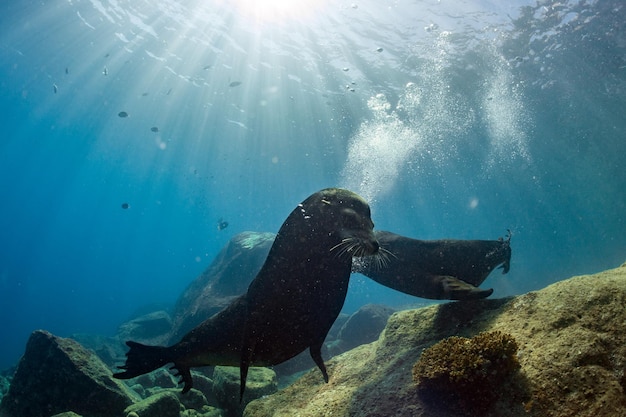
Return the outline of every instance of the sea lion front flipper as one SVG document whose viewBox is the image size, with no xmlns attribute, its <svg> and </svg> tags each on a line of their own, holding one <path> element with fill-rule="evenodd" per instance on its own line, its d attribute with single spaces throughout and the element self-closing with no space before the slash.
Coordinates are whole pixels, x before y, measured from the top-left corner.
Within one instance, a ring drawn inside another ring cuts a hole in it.
<svg viewBox="0 0 626 417">
<path fill-rule="evenodd" d="M 184 383 L 182 391 L 183 394 L 189 391 L 193 386 L 193 382 L 190 371 L 190 367 L 176 363 L 169 369 L 177 372 L 173 375 L 180 378 L 179 384 Z"/>
<path fill-rule="evenodd" d="M 451 276 L 436 276 L 435 279 L 441 287 L 442 295 L 441 299 L 460 300 L 473 300 L 486 298 L 493 293 L 493 289 L 482 289 L 466 282 Z"/>
<path fill-rule="evenodd" d="M 240 403 L 242 402 L 245 389 L 246 385 L 247 376 L 249 367 L 249 363 L 246 361 L 245 363 L 243 359 L 240 365 Z"/>
<path fill-rule="evenodd" d="M 323 342 L 310 346 L 309 350 L 312 358 L 322 373 L 325 382 L 328 383 L 329 379 L 327 371 L 321 353 L 321 349 Z"/>
<path fill-rule="evenodd" d="M 241 352 L 240 363 L 240 403 L 242 402 L 244 393 L 246 388 L 246 382 L 249 368 L 251 364 L 254 349 L 251 342 L 250 337 L 246 337 L 244 340 Z"/>
</svg>

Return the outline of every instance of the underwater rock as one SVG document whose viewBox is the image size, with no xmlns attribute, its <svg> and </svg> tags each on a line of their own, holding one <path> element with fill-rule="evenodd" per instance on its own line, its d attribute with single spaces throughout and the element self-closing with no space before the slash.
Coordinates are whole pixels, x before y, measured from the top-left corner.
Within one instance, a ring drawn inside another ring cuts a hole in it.
<svg viewBox="0 0 626 417">
<path fill-rule="evenodd" d="M 147 417 L 179 417 L 181 409 L 181 405 L 176 394 L 169 391 L 162 391 L 128 407 L 124 411 L 124 415 L 129 416 L 134 412 L 136 416 Z"/>
<path fill-rule="evenodd" d="M 75 333 L 70 336 L 70 338 L 76 341 L 86 348 L 93 350 L 96 354 L 108 367 L 112 368 L 119 364 L 123 359 L 127 349 L 124 343 L 117 338 L 83 333 Z"/>
<path fill-rule="evenodd" d="M 175 388 L 178 386 L 178 382 L 174 376 L 165 368 L 161 368 L 147 374 L 140 375 L 132 380 L 131 384 L 140 384 L 144 389 L 149 390 L 153 388 L 161 389 L 166 388 Z"/>
<path fill-rule="evenodd" d="M 231 239 L 215 258 L 209 267 L 188 286 L 178 299 L 172 314 L 173 325 L 169 340 L 169 344 L 178 342 L 183 335 L 211 316 L 225 307 L 236 297 L 246 292 L 249 285 L 260 269 L 266 258 L 275 236 L 271 233 L 242 232 Z"/>
<path fill-rule="evenodd" d="M 70 411 L 66 412 L 65 412 L 53 415 L 52 417 L 83 417 L 78 414 L 74 412 Z"/>
<path fill-rule="evenodd" d="M 376 340 L 385 327 L 389 318 L 395 310 L 387 306 L 374 304 L 368 304 L 363 306 L 349 317 L 349 319 L 342 325 L 337 338 L 340 340 L 342 349 L 345 351 L 366 343 L 370 343 Z"/>
<path fill-rule="evenodd" d="M 472 337 L 480 333 L 497 331 L 511 335 L 518 345 L 519 383 L 503 387 L 510 395 L 499 397 L 482 415 L 491 417 L 502 416 L 561 417 L 579 415 L 606 417 L 623 415 L 626 408 L 626 379 L 624 368 L 626 356 L 626 263 L 618 268 L 591 275 L 576 277 L 556 283 L 541 290 L 510 298 L 455 302 L 395 313 L 390 318 L 384 331 L 376 342 L 358 347 L 327 362 L 329 384 L 324 384 L 313 370 L 290 386 L 268 397 L 250 402 L 244 413 L 244 417 L 260 417 L 297 415 L 304 417 L 323 415 L 332 408 L 333 417 L 354 416 L 401 416 L 430 417 L 471 415 L 470 410 L 462 411 L 444 401 L 438 403 L 424 402 L 412 377 L 412 368 L 426 348 L 450 336 Z"/>
<path fill-rule="evenodd" d="M 194 388 L 184 394 L 178 389 L 169 389 L 169 391 L 174 393 L 178 398 L 179 402 L 183 405 L 185 409 L 201 411 L 204 407 L 208 405 L 207 399 L 203 393 L 198 390 Z"/>
<path fill-rule="evenodd" d="M 106 417 L 114 415 L 121 415 L 122 411 L 135 400 L 134 395 L 125 385 L 112 378 L 111 372 L 94 353 L 86 349 L 72 339 L 61 338 L 41 330 L 32 333 L 27 343 L 25 352 L 20 361 L 8 392 L 3 398 L 0 404 L 0 417 L 26 416 L 33 417 L 45 417 L 69 411 L 92 417 Z"/>
<path fill-rule="evenodd" d="M 124 323 L 118 328 L 117 335 L 119 339 L 124 341 L 128 340 L 132 340 L 148 344 L 159 344 L 164 342 L 172 327 L 172 321 L 168 313 L 164 311 L 157 311 L 136 318 Z"/>
<path fill-rule="evenodd" d="M 246 405 L 251 401 L 258 398 L 272 394 L 277 391 L 277 381 L 275 372 L 269 368 L 254 367 L 250 368 L 247 378 L 246 387 L 242 401 L 240 403 L 240 372 L 238 367 L 230 367 L 216 366 L 214 373 L 214 393 L 220 407 L 225 410 L 227 416 L 232 417 L 241 416 Z"/>
<path fill-rule="evenodd" d="M 218 406 L 217 400 L 216 400 L 213 388 L 214 384 L 213 380 L 205 375 L 197 371 L 192 371 L 192 374 L 194 382 L 194 388 L 202 393 L 205 397 L 207 399 L 208 405 L 216 407 Z"/>
<path fill-rule="evenodd" d="M 10 384 L 10 380 L 6 377 L 2 375 L 0 375 L 0 401 L 1 401 L 3 396 L 8 392 Z"/>
</svg>

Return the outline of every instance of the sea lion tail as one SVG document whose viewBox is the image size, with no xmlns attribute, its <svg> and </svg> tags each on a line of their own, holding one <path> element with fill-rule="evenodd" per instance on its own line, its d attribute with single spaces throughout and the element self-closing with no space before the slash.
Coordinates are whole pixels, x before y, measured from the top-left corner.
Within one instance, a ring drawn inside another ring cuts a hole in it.
<svg viewBox="0 0 626 417">
<path fill-rule="evenodd" d="M 152 371 L 161 367 L 169 362 L 174 362 L 171 358 L 171 349 L 167 347 L 144 345 L 140 343 L 127 340 L 126 345 L 131 348 L 126 354 L 126 364 L 117 368 L 125 371 L 113 374 L 113 377 L 120 379 L 129 379 Z"/>
</svg>

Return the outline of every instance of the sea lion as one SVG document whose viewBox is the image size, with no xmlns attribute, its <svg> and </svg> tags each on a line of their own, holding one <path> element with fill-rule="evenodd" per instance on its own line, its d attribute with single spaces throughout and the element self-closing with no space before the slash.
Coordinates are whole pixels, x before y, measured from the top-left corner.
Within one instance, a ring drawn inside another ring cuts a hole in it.
<svg viewBox="0 0 626 417">
<path fill-rule="evenodd" d="M 485 298 L 492 294 L 493 290 L 477 288 L 486 278 L 493 269 L 500 265 L 505 275 L 509 271 L 511 254 L 510 241 L 510 232 L 506 237 L 495 240 L 418 240 L 383 231 L 378 231 L 374 234 L 380 245 L 382 258 L 362 258 L 354 262 L 353 271 L 358 272 L 386 286 L 411 295 L 424 298 L 435 299 L 468 300 Z"/>
<path fill-rule="evenodd" d="M 225 309 L 203 322 L 184 336 L 181 341 L 169 347 L 149 346 L 130 341 L 126 362 L 114 376 L 121 379 L 132 378 L 171 363 L 184 384 L 183 392 L 189 391 L 193 384 L 190 372 L 191 367 L 214 365 L 240 366 L 240 393 L 243 398 L 248 366 L 270 366 L 284 362 L 308 348 L 311 356 L 321 371 L 326 382 L 329 378 L 320 352 L 323 341 L 343 306 L 351 272 L 352 258 L 376 254 L 379 246 L 374 234 L 369 205 L 360 196 L 347 190 L 331 188 L 322 190 L 310 196 L 293 210 L 281 227 L 261 269 L 249 286 L 246 294 L 238 297 Z"/>
</svg>

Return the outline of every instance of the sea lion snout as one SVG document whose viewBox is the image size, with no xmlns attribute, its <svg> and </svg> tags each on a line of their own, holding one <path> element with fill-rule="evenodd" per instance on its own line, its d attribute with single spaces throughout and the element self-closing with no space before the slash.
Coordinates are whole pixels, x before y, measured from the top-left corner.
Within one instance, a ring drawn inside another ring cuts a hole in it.
<svg viewBox="0 0 626 417">
<path fill-rule="evenodd" d="M 373 255 L 377 253 L 379 249 L 379 245 L 378 241 L 374 239 L 375 240 L 369 240 L 365 242 L 364 243 L 367 248 L 367 255 Z"/>
<path fill-rule="evenodd" d="M 374 255 L 378 253 L 380 246 L 373 233 L 374 232 L 362 233 L 365 231 L 356 231 L 357 233 L 350 234 L 348 230 L 347 236 L 342 238 L 342 243 L 338 246 L 344 246 L 343 249 L 353 257 L 361 257 Z"/>
</svg>

